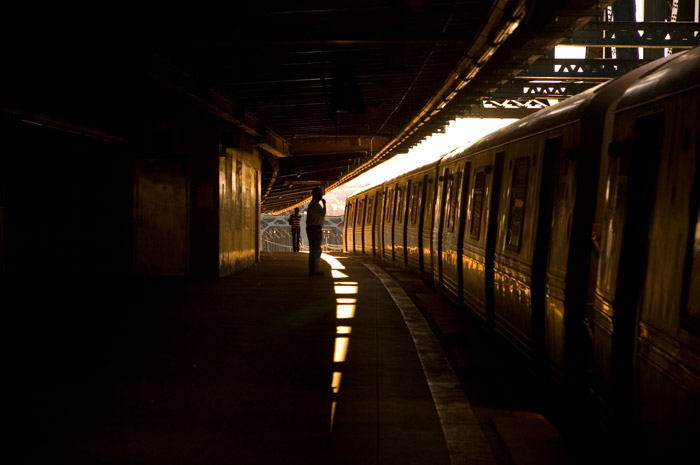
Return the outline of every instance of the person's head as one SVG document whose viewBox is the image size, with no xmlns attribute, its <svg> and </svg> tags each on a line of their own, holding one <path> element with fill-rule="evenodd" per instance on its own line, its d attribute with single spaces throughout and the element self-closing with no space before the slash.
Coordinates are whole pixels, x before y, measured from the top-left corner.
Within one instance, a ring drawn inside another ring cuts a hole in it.
<svg viewBox="0 0 700 465">
<path fill-rule="evenodd" d="M 322 197 L 323 193 L 321 188 L 317 186 L 312 189 L 312 198 L 314 201 L 318 201 L 322 199 Z"/>
<path fill-rule="evenodd" d="M 297 215 L 299 214 L 299 209 L 297 206 L 294 210 L 294 214 Z"/>
</svg>

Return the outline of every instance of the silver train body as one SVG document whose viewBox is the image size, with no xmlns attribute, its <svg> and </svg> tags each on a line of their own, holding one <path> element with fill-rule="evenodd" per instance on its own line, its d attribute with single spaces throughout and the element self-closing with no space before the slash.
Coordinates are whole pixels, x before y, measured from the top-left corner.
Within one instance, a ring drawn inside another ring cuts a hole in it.
<svg viewBox="0 0 700 465">
<path fill-rule="evenodd" d="M 609 433 L 656 439 L 657 444 L 677 444 L 700 435 L 700 161 L 700 48 L 648 63 L 629 73 L 520 120 L 489 135 L 466 149 L 444 155 L 440 160 L 348 198 L 345 229 L 346 251 L 374 255 L 420 274 L 493 333 L 502 336 L 574 402 L 598 413 L 596 417 Z"/>
</svg>

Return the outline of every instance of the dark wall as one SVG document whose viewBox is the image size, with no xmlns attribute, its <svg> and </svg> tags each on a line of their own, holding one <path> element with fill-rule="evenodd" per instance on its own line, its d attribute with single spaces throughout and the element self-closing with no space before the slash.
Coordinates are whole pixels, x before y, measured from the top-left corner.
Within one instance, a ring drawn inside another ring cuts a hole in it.
<svg viewBox="0 0 700 465">
<path fill-rule="evenodd" d="M 132 211 L 132 161 L 122 144 L 104 142 L 56 129 L 5 120 L 0 123 L 0 203 L 5 209 L 4 232 L 5 264 L 4 272 L 9 275 L 43 275 L 47 274 L 96 275 L 126 275 L 131 271 Z"/>
</svg>

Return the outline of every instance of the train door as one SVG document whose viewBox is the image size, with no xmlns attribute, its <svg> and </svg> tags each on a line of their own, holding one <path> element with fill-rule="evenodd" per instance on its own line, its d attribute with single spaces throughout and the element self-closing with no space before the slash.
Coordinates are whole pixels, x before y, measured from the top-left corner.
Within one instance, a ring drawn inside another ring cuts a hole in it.
<svg viewBox="0 0 700 465">
<path fill-rule="evenodd" d="M 351 247 L 352 221 L 353 203 L 354 199 L 346 203 L 345 220 L 344 228 L 345 234 L 345 251 L 349 253 L 352 249 Z"/>
<path fill-rule="evenodd" d="M 383 254 L 384 247 L 383 242 L 383 223 L 384 211 L 386 207 L 386 201 L 385 188 L 382 187 L 378 190 L 377 195 L 374 225 L 375 254 L 381 257 Z"/>
<path fill-rule="evenodd" d="M 410 219 L 409 217 L 410 197 L 412 183 L 410 178 L 402 189 L 402 195 L 403 203 L 398 206 L 401 210 L 399 214 L 400 218 L 399 225 L 399 231 L 400 239 L 396 240 L 401 243 L 402 253 L 399 258 L 403 266 L 407 268 L 408 260 L 408 246 L 407 229 Z"/>
<path fill-rule="evenodd" d="M 419 211 L 421 207 L 421 199 L 420 195 L 422 187 L 422 179 L 418 176 L 409 181 L 409 187 L 407 195 L 408 206 L 406 223 L 406 258 L 404 266 L 417 271 L 421 271 L 420 262 L 420 256 L 421 236 L 419 226 Z"/>
<path fill-rule="evenodd" d="M 492 331 L 495 329 L 494 294 L 494 277 L 495 255 L 498 225 L 498 216 L 501 194 L 501 190 L 503 167 L 505 152 L 498 152 L 495 156 L 493 168 L 490 181 L 491 187 L 488 196 L 488 204 L 486 229 L 485 257 L 485 286 L 486 320 L 487 328 Z"/>
<path fill-rule="evenodd" d="M 462 182 L 459 193 L 459 203 L 457 245 L 457 264 L 458 302 L 463 302 L 463 247 L 466 224 L 466 220 L 469 195 L 469 190 L 471 167 L 471 163 L 467 162 L 464 167 Z"/>
<path fill-rule="evenodd" d="M 546 364 L 545 306 L 546 278 L 549 250 L 553 203 L 552 197 L 553 191 L 554 166 L 557 157 L 561 152 L 563 138 L 559 137 L 549 138 L 545 141 L 540 189 L 538 213 L 532 268 L 532 288 L 531 292 L 532 312 L 532 332 L 533 358 L 541 370 L 545 370 Z"/>
<path fill-rule="evenodd" d="M 464 214 L 465 201 L 464 194 L 469 183 L 468 173 L 472 163 L 466 163 L 465 165 L 455 164 L 448 180 L 444 212 L 445 216 L 441 241 L 442 253 L 440 259 L 442 283 L 449 297 L 461 302 L 462 292 L 461 278 L 462 274 L 461 265 L 462 260 L 461 253 L 462 249 L 461 240 L 463 236 Z"/>
<path fill-rule="evenodd" d="M 396 190 L 395 186 L 388 186 L 386 193 L 383 221 L 383 256 L 387 259 L 391 259 L 393 262 L 393 225 L 394 219 Z"/>
<path fill-rule="evenodd" d="M 419 265 L 419 269 L 421 272 L 425 269 L 424 256 L 424 236 L 423 232 L 426 225 L 424 212 L 426 208 L 426 196 L 429 174 L 424 174 L 422 181 L 418 186 L 417 193 L 419 197 L 419 209 L 417 213 L 418 215 L 418 245 Z"/>
<path fill-rule="evenodd" d="M 397 261 L 397 247 L 400 248 L 399 254 L 402 254 L 403 250 L 403 246 L 400 242 L 403 225 L 404 201 L 404 188 L 399 183 L 395 183 L 395 202 L 394 213 L 392 223 L 391 235 L 392 245 L 392 261 Z"/>
<path fill-rule="evenodd" d="M 367 195 L 367 201 L 365 211 L 365 217 L 363 231 L 363 252 L 367 253 L 371 250 L 373 251 L 374 247 L 373 228 L 374 224 L 373 220 L 374 214 L 376 192 L 372 192 Z"/>
<path fill-rule="evenodd" d="M 638 315 L 639 292 L 646 269 L 649 246 L 648 234 L 656 187 L 656 175 L 663 134 L 664 116 L 662 112 L 638 118 L 634 128 L 634 135 L 631 152 L 624 153 L 617 162 L 619 171 L 618 180 L 619 188 L 618 201 L 624 202 L 624 228 L 620 251 L 616 290 L 614 299 L 612 355 L 613 390 L 614 420 L 616 424 L 624 429 L 629 429 L 635 400 L 634 379 Z"/>
<path fill-rule="evenodd" d="M 364 214 L 365 200 L 366 196 L 362 195 L 356 202 L 356 206 L 355 221 L 354 229 L 353 252 L 364 252 L 364 236 L 363 232 L 364 222 Z"/>
<path fill-rule="evenodd" d="M 440 180 L 437 197 L 438 200 L 435 206 L 434 215 L 434 247 L 435 253 L 432 255 L 435 257 L 434 270 L 434 281 L 437 287 L 442 287 L 443 283 L 442 254 L 442 239 L 446 215 L 446 203 L 454 181 L 449 168 L 445 167 Z"/>
<path fill-rule="evenodd" d="M 438 178 L 439 168 L 431 169 L 427 175 L 422 213 L 423 222 L 421 232 L 423 243 L 423 248 L 421 252 L 423 263 L 423 277 L 430 283 L 434 283 L 435 239 L 436 241 L 434 227 L 436 210 L 435 201 L 439 184 Z"/>
</svg>

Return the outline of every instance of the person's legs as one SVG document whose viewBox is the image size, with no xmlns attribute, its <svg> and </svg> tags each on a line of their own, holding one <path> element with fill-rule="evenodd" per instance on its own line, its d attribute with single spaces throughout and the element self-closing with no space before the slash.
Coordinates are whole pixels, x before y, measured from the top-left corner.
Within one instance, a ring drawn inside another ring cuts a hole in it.
<svg viewBox="0 0 700 465">
<path fill-rule="evenodd" d="M 322 228 L 319 226 L 307 226 L 307 234 L 309 241 L 309 247 L 310 251 L 309 256 L 309 275 L 315 275 L 319 270 L 319 263 L 321 254 Z"/>
<path fill-rule="evenodd" d="M 296 252 L 300 251 L 300 229 L 296 228 L 292 228 L 292 243 L 293 251 Z"/>
</svg>

